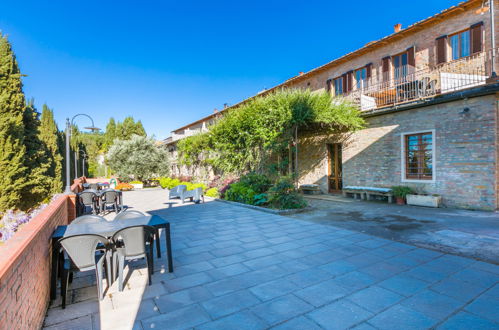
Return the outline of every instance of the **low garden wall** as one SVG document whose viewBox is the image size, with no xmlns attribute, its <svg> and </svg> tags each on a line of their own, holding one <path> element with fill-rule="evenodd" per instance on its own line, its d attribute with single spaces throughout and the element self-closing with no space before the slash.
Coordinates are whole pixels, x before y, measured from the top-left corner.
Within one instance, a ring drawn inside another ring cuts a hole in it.
<svg viewBox="0 0 499 330">
<path fill-rule="evenodd" d="M 6 242 L 0 246 L 0 329 L 38 329 L 42 326 L 50 298 L 51 235 L 57 226 L 66 224 L 75 217 L 74 195 L 60 195 L 29 222 L 25 224 Z"/>
</svg>

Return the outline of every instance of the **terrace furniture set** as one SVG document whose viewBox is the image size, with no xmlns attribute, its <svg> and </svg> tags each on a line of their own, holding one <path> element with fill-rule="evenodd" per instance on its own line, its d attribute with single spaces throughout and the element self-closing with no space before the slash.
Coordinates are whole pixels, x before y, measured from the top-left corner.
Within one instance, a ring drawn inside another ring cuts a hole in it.
<svg viewBox="0 0 499 330">
<path fill-rule="evenodd" d="M 106 189 L 110 187 L 110 184 L 108 183 L 83 183 L 82 185 L 84 189 L 88 189 L 101 190 Z"/>
<path fill-rule="evenodd" d="M 111 189 L 97 190 L 89 188 L 77 194 L 77 215 L 81 215 L 86 213 L 88 206 L 91 210 L 91 213 L 96 214 L 103 213 L 107 210 L 108 206 L 112 206 L 112 210 L 117 213 L 121 211 L 123 208 L 122 192 L 118 190 Z"/>
<path fill-rule="evenodd" d="M 75 218 L 69 226 L 58 226 L 52 236 L 51 299 L 55 299 L 57 279 L 60 275 L 61 284 L 62 308 L 65 308 L 68 284 L 71 280 L 73 272 L 95 270 L 97 279 L 97 286 L 99 299 L 103 299 L 104 293 L 102 286 L 102 280 L 105 272 L 108 288 L 115 279 L 117 274 L 119 280 L 118 285 L 120 293 L 123 289 L 123 272 L 126 261 L 145 258 L 147 263 L 149 280 L 151 286 L 151 275 L 153 271 L 153 246 L 155 240 L 157 258 L 161 257 L 159 237 L 159 229 L 164 228 L 167 250 L 168 268 L 169 272 L 173 272 L 170 230 L 170 223 L 157 215 L 150 216 L 134 210 L 118 213 L 113 221 L 109 221 L 99 215 L 86 215 Z"/>
<path fill-rule="evenodd" d="M 203 189 L 199 187 L 192 190 L 187 190 L 187 186 L 185 185 L 179 185 L 169 190 L 169 199 L 178 198 L 180 199 L 182 205 L 183 203 L 184 205 L 185 198 L 189 198 L 191 202 L 199 203 L 202 200 L 204 204 L 204 196 Z"/>
</svg>

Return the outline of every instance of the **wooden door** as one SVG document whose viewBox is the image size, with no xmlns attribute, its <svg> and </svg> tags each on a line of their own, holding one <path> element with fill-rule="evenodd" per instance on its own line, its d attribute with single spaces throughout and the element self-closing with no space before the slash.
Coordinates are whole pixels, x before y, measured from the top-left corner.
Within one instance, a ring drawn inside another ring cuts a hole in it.
<svg viewBox="0 0 499 330">
<path fill-rule="evenodd" d="M 342 145 L 339 143 L 336 143 L 327 145 L 328 153 L 328 184 L 329 192 L 334 193 L 341 192 L 342 186 Z"/>
</svg>

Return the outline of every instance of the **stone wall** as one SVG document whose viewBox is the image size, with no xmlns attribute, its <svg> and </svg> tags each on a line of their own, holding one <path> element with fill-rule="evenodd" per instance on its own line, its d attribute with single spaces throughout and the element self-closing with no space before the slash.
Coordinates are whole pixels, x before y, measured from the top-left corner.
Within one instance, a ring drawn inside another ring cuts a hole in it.
<svg viewBox="0 0 499 330">
<path fill-rule="evenodd" d="M 347 137 L 300 138 L 299 155 L 300 184 L 309 183 L 318 183 L 323 191 L 327 193 L 327 154 L 326 143 L 343 142 L 343 185 L 370 186 L 380 186 L 406 185 L 427 193 L 442 195 L 444 205 L 452 207 L 486 209 L 497 209 L 497 170 L 496 95 L 490 95 L 391 113 L 367 118 L 367 128 Z M 401 137 L 403 133 L 435 130 L 434 144 L 436 148 L 435 171 L 435 183 L 422 183 L 402 182 L 401 163 Z M 469 112 L 463 112 L 464 108 L 468 108 Z"/>
<path fill-rule="evenodd" d="M 498 41 L 496 38 L 496 45 L 491 45 L 490 30 L 490 16 L 489 12 L 482 15 L 476 13 L 476 10 L 480 8 L 480 2 L 475 1 L 470 8 L 452 17 L 440 20 L 428 27 L 418 29 L 417 31 L 410 34 L 385 43 L 386 44 L 364 54 L 361 54 L 347 61 L 339 61 L 326 69 L 317 71 L 312 74 L 306 74 L 296 80 L 285 84 L 286 87 L 293 88 L 308 88 L 312 90 L 321 90 L 325 89 L 327 80 L 336 78 L 351 70 L 355 70 L 364 66 L 369 63 L 372 63 L 372 82 L 381 81 L 381 70 L 382 58 L 395 55 L 403 52 L 410 47 L 415 47 L 415 60 L 416 70 L 422 69 L 428 66 L 432 66 L 436 65 L 436 43 L 435 39 L 443 35 L 450 35 L 468 28 L 472 25 L 479 22 L 483 22 L 484 26 L 482 31 L 483 43 L 483 49 L 487 50 L 498 47 Z M 495 10 L 496 23 L 499 18 L 499 4 Z M 447 58 L 450 62 L 450 45 L 447 51 Z M 393 68 L 391 62 L 390 67 L 391 77 L 393 77 Z M 496 24 L 496 34 L 499 33 L 499 24 Z M 496 58 L 496 67 L 498 62 Z"/>
</svg>

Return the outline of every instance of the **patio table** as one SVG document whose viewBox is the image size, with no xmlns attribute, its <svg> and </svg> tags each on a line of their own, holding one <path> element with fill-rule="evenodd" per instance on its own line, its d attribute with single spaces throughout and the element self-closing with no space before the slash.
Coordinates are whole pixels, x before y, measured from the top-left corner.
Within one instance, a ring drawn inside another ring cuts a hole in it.
<svg viewBox="0 0 499 330">
<path fill-rule="evenodd" d="M 161 228 L 165 229 L 165 237 L 167 250 L 168 266 L 168 271 L 173 273 L 173 264 L 171 246 L 170 223 L 160 216 L 153 215 L 129 219 L 119 220 L 89 224 L 89 223 L 74 224 L 57 227 L 52 236 L 52 255 L 51 278 L 51 298 L 53 301 L 56 297 L 56 288 L 59 266 L 59 254 L 60 248 L 59 239 L 70 236 L 85 234 L 97 234 L 108 237 L 112 236 L 118 231 L 124 228 L 140 225 L 146 225 L 151 226 L 157 229 Z M 159 238 L 156 241 L 157 257 L 161 258 Z"/>
</svg>

